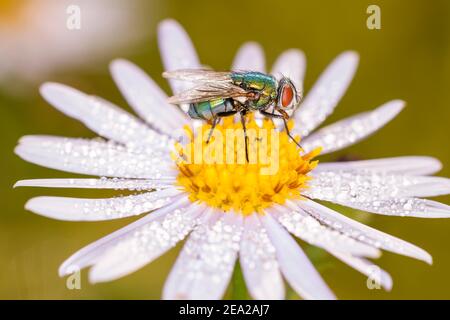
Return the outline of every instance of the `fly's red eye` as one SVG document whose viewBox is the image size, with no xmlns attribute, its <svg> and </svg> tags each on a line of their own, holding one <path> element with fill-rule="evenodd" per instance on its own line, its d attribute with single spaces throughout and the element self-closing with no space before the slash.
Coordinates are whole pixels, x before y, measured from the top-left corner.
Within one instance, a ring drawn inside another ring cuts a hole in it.
<svg viewBox="0 0 450 320">
<path fill-rule="evenodd" d="M 294 94 L 293 90 L 291 86 L 285 86 L 282 91 L 282 95 L 281 100 L 282 107 L 288 107 L 292 101 Z"/>
</svg>

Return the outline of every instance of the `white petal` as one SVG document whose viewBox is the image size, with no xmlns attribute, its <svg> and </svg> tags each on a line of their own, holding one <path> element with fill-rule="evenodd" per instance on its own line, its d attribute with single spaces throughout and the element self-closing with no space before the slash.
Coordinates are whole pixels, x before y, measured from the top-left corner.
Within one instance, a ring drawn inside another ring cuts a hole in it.
<svg viewBox="0 0 450 320">
<path fill-rule="evenodd" d="M 337 252 L 329 251 L 330 253 L 343 262 L 356 270 L 367 276 L 369 281 L 373 284 L 378 284 L 382 286 L 385 290 L 390 291 L 392 287 L 393 282 L 391 277 L 388 273 L 372 263 L 371 261 L 364 259 L 341 253 Z"/>
<path fill-rule="evenodd" d="M 148 192 L 141 194 L 121 197 L 101 199 L 89 199 L 61 197 L 47 197 L 47 196 L 32 198 L 26 203 L 25 208 L 35 213 L 54 219 L 70 221 L 97 221 L 117 219 L 135 215 L 139 215 L 162 207 L 173 201 L 174 197 L 181 194 L 181 191 L 174 188 L 169 188 L 158 191 Z"/>
<path fill-rule="evenodd" d="M 310 91 L 294 115 L 295 126 L 293 129 L 293 134 L 298 134 L 303 137 L 305 137 L 325 120 L 327 116 L 331 114 L 343 95 L 347 89 L 353 77 L 357 67 L 359 59 L 357 53 L 349 51 L 341 54 L 332 62 L 322 74 Z"/>
<path fill-rule="evenodd" d="M 234 59 L 232 66 L 232 70 L 241 70 L 252 71 L 265 72 L 265 59 L 263 50 L 259 44 L 254 42 L 248 42 L 241 46 L 238 51 Z"/>
<path fill-rule="evenodd" d="M 139 179 L 117 179 L 119 178 L 83 179 L 73 178 L 71 179 L 38 179 L 20 180 L 15 183 L 14 187 L 35 187 L 58 188 L 76 188 L 99 189 L 130 190 L 137 191 L 168 188 L 173 186 L 175 182 L 175 178 L 167 179 L 147 179 L 143 180 Z"/>
<path fill-rule="evenodd" d="M 183 125 L 189 124 L 189 119 L 177 106 L 167 103 L 167 96 L 153 80 L 143 71 L 131 62 L 124 60 L 115 60 L 110 67 L 112 75 L 117 85 L 129 104 L 145 121 L 166 134 L 174 137 L 174 131 L 183 127 Z"/>
<path fill-rule="evenodd" d="M 266 211 L 271 213 L 288 231 L 309 244 L 317 246 L 327 250 L 334 250 L 359 256 L 363 256 L 376 258 L 380 256 L 379 250 L 371 246 L 358 241 L 344 234 L 323 225 L 317 220 L 292 203 L 288 202 L 285 206 L 278 205 L 271 208 Z"/>
<path fill-rule="evenodd" d="M 166 137 L 162 136 L 149 128 L 139 120 L 111 103 L 98 97 L 87 95 L 73 88 L 57 83 L 46 83 L 40 87 L 41 95 L 51 104 L 59 110 L 69 116 L 79 120 L 99 135 L 127 145 L 144 145 L 149 147 L 160 144 L 162 140 L 168 142 Z"/>
<path fill-rule="evenodd" d="M 113 247 L 107 250 L 98 260 L 89 273 L 89 280 L 93 283 L 111 281 L 119 278 L 136 271 L 154 260 L 176 245 L 179 241 L 183 240 L 195 225 L 198 217 L 206 208 L 192 205 L 185 211 L 177 210 L 166 215 L 162 218 L 148 223 L 133 232 L 119 242 Z"/>
<path fill-rule="evenodd" d="M 260 220 L 265 228 L 271 241 L 275 248 L 280 268 L 284 276 L 294 290 L 305 299 L 335 299 L 334 295 L 328 287 L 302 250 L 295 241 L 281 225 L 277 222 L 268 214 L 260 217 Z"/>
<path fill-rule="evenodd" d="M 93 140 L 47 136 L 25 136 L 20 139 L 19 144 L 15 149 L 15 153 L 25 160 L 42 166 L 69 172 L 101 176 L 131 178 L 157 178 L 172 177 L 176 174 L 173 168 L 173 162 L 170 158 L 169 146 L 162 144 L 157 151 L 156 148 L 146 149 L 131 149 L 109 142 L 98 140 Z"/>
<path fill-rule="evenodd" d="M 226 214 L 209 212 L 205 220 L 199 223 L 198 227 L 191 233 L 167 279 L 163 291 L 163 299 L 190 299 L 212 300 L 219 299 L 223 296 L 232 274 L 234 265 L 237 257 L 242 230 L 242 217 L 231 212 Z"/>
<path fill-rule="evenodd" d="M 321 155 L 345 148 L 369 136 L 393 119 L 404 107 L 404 101 L 398 100 L 392 100 L 372 111 L 361 113 L 351 117 L 342 120 L 325 127 L 313 133 L 302 141 L 302 146 L 306 152 L 310 151 L 318 147 L 322 148 Z"/>
<path fill-rule="evenodd" d="M 196 69 L 201 67 L 201 65 L 194 47 L 187 33 L 179 23 L 173 20 L 168 19 L 160 23 L 158 29 L 158 42 L 161 56 L 165 71 L 171 71 L 181 69 Z M 194 84 L 185 81 L 169 80 L 170 84 L 174 93 L 178 93 L 188 89 Z"/>
<path fill-rule="evenodd" d="M 405 185 L 401 189 L 399 193 L 404 197 L 407 196 L 426 197 L 430 197 L 450 194 L 450 179 L 442 177 L 417 177 L 411 181 L 411 184 Z"/>
<path fill-rule="evenodd" d="M 441 162 L 437 159 L 425 156 L 405 156 L 403 157 L 399 157 L 375 159 L 356 161 L 334 162 L 319 163 L 315 170 L 316 171 L 336 171 L 350 169 L 356 169 L 354 170 L 364 169 L 382 172 L 390 172 L 399 174 L 418 175 L 427 175 L 435 173 L 440 170 L 441 170 L 442 166 Z"/>
<path fill-rule="evenodd" d="M 187 197 L 176 201 L 173 203 L 163 208 L 159 209 L 124 227 L 90 244 L 76 252 L 61 265 L 59 269 L 59 275 L 64 276 L 72 273 L 74 269 L 81 269 L 95 263 L 107 250 L 115 245 L 122 240 L 133 234 L 138 229 L 150 223 L 161 221 L 167 214 L 180 211 L 185 212 L 190 206 L 190 201 Z"/>
<path fill-rule="evenodd" d="M 327 225 L 331 228 L 348 235 L 360 241 L 379 248 L 399 254 L 422 260 L 430 264 L 432 263 L 432 257 L 424 250 L 416 246 L 405 241 L 367 226 L 349 218 L 331 209 L 317 203 L 311 200 L 306 199 L 295 202 L 296 204 L 306 212 L 318 220 L 323 224 Z"/>
<path fill-rule="evenodd" d="M 303 92 L 303 84 L 306 67 L 306 61 L 305 56 L 303 52 L 297 49 L 289 49 L 284 52 L 279 56 L 275 62 L 273 67 L 271 73 L 272 74 L 279 79 L 281 75 L 290 78 L 293 82 L 298 92 Z"/>
<path fill-rule="evenodd" d="M 438 177 L 402 175 L 393 174 L 368 170 L 342 170 L 340 171 L 321 171 L 312 173 L 312 180 L 308 183 L 309 187 L 303 194 L 309 197 L 329 201 L 340 203 L 361 203 L 390 199 L 410 197 L 425 197 L 443 195 L 450 193 L 450 179 Z"/>
<path fill-rule="evenodd" d="M 246 284 L 249 292 L 254 299 L 263 300 L 280 300 L 285 298 L 285 290 L 283 280 L 281 276 L 276 258 L 275 249 L 269 239 L 266 231 L 261 225 L 255 214 L 253 214 L 245 218 L 244 223 L 244 230 L 241 241 L 239 254 L 241 267 Z"/>
<path fill-rule="evenodd" d="M 395 216 L 402 216 L 426 218 L 450 218 L 450 206 L 445 204 L 430 200 L 417 198 L 393 198 L 386 200 L 379 200 L 364 202 L 338 201 L 339 204 L 360 210 L 384 215 Z"/>
</svg>

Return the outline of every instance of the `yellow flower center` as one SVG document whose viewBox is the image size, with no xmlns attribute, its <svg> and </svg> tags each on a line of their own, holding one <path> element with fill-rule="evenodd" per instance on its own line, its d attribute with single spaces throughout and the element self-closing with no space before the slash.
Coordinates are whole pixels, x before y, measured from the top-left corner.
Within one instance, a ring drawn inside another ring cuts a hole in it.
<svg viewBox="0 0 450 320">
<path fill-rule="evenodd" d="M 196 130 L 196 135 L 190 127 L 185 128 L 189 140 L 183 145 L 177 142 L 176 151 L 172 156 L 176 162 L 179 172 L 177 179 L 178 184 L 188 194 L 191 201 L 205 203 L 209 206 L 225 211 L 233 210 L 244 215 L 248 215 L 255 212 L 262 213 L 264 209 L 275 203 L 282 204 L 288 199 L 300 199 L 301 191 L 307 187 L 307 183 L 310 178 L 307 174 L 317 165 L 318 161 L 311 160 L 320 153 L 320 148 L 306 154 L 291 140 L 285 131 L 277 131 L 270 120 L 264 120 L 262 126 L 258 126 L 253 116 L 249 115 L 246 123 L 248 139 L 247 145 L 248 149 L 246 158 L 243 128 L 240 122 L 234 122 L 232 117 L 224 118 L 221 124 L 216 126 L 209 141 L 207 142 L 211 127 L 208 123 Z M 296 141 L 300 141 L 300 137 L 296 137 Z"/>
</svg>

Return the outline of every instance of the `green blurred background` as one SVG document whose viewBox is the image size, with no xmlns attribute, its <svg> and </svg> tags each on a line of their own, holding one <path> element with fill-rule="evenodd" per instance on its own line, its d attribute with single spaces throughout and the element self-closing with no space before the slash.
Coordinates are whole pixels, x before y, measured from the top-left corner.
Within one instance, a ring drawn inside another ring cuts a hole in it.
<svg viewBox="0 0 450 320">
<path fill-rule="evenodd" d="M 156 28 L 159 21 L 169 17 L 177 20 L 187 29 L 203 62 L 217 69 L 228 69 L 238 47 L 247 40 L 259 41 L 265 49 L 269 66 L 283 50 L 293 47 L 302 49 L 307 56 L 306 93 L 322 70 L 340 52 L 350 49 L 358 51 L 361 57 L 359 69 L 349 90 L 327 123 L 377 106 L 391 99 L 398 98 L 408 101 L 407 108 L 392 122 L 374 136 L 357 145 L 327 157 L 326 160 L 349 156 L 363 159 L 407 155 L 429 155 L 439 158 L 445 166 L 439 175 L 450 177 L 449 123 L 450 113 L 450 2 L 406 0 L 383 1 L 163 1 L 143 2 L 126 0 L 128 11 L 136 15 L 143 36 L 132 44 L 108 50 L 91 62 L 76 67 L 58 68 L 42 79 L 62 82 L 108 99 L 129 110 L 108 73 L 108 63 L 112 58 L 125 57 L 138 64 L 165 89 L 169 88 L 161 77 L 162 67 L 157 47 Z M 16 180 L 31 178 L 69 177 L 74 175 L 43 168 L 27 163 L 12 153 L 19 137 L 28 134 L 50 134 L 75 137 L 93 137 L 92 133 L 81 124 L 61 114 L 46 103 L 38 95 L 39 80 L 25 81 L 14 75 L 0 86 L 1 186 L 0 235 L 0 299 L 159 299 L 163 283 L 175 259 L 180 246 L 134 274 L 110 283 L 92 285 L 87 282 L 86 271 L 82 271 L 82 290 L 67 290 L 64 279 L 58 277 L 57 269 L 61 262 L 79 248 L 131 222 L 134 218 L 108 222 L 78 223 L 57 221 L 38 216 L 24 210 L 24 203 L 31 197 L 41 195 L 56 195 L 94 197 L 113 194 L 92 191 L 37 189 L 11 189 Z M 433 266 L 398 255 L 385 253 L 377 262 L 395 278 L 392 292 L 367 289 L 366 278 L 317 249 L 305 247 L 330 286 L 340 299 L 450 299 L 450 293 L 450 220 L 434 220 L 369 215 L 339 208 L 342 212 L 367 222 L 375 227 L 423 247 L 434 256 Z M 366 26 L 366 9 L 372 3 L 381 7 L 381 30 L 369 30 Z M 1 0 L 0 19 L 4 21 L 14 19 L 14 14 L 25 2 Z M 227 297 L 246 298 L 238 277 L 230 287 Z M 0 62 L 8 64 L 7 57 L 0 54 Z M 47 46 L 48 51 L 56 50 L 58 44 Z M 26 21 L 21 21 L 15 28 L 26 27 Z M 449 196 L 436 199 L 450 203 Z M 105 34 L 112 39 L 119 35 Z M 103 17 L 109 16 L 106 8 Z"/>
</svg>

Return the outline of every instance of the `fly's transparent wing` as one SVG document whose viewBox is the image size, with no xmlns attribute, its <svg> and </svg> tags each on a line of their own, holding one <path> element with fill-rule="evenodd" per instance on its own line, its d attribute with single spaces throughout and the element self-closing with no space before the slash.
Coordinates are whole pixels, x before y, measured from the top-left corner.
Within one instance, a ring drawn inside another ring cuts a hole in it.
<svg viewBox="0 0 450 320">
<path fill-rule="evenodd" d="M 222 99 L 228 98 L 247 97 L 249 94 L 249 92 L 231 83 L 223 82 L 205 82 L 191 89 L 182 92 L 178 94 L 168 98 L 168 102 L 173 104 L 196 103 L 205 101 L 209 101 L 215 99 L 224 98 Z"/>
<path fill-rule="evenodd" d="M 169 71 L 163 72 L 163 77 L 169 79 L 181 80 L 193 82 L 231 82 L 231 72 L 219 72 L 208 69 L 179 69 L 181 70 Z"/>
</svg>

